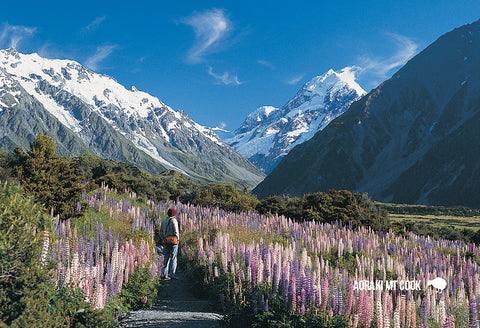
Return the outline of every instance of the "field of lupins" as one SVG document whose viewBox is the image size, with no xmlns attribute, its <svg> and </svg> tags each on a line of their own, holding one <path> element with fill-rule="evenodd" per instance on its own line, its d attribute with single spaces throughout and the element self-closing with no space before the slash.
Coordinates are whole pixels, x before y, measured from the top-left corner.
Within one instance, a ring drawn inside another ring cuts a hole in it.
<svg viewBox="0 0 480 328">
<path fill-rule="evenodd" d="M 116 220 L 118 225 L 131 226 L 131 232 L 143 232 L 147 238 L 139 238 L 135 241 L 119 234 L 114 235 L 111 228 L 105 227 L 99 219 L 96 223 L 92 219 L 84 225 L 80 232 L 75 225 L 72 229 L 70 220 L 63 221 L 56 219 L 54 244 L 50 245 L 50 239 L 47 231 L 44 236 L 44 244 L 41 256 L 42 263 L 52 258 L 57 260 L 58 266 L 56 272 L 55 283 L 57 287 L 69 286 L 82 289 L 87 302 L 91 302 L 95 309 L 102 309 L 107 302 L 116 298 L 124 283 L 128 283 L 129 277 L 137 267 L 143 268 L 148 266 L 151 271 L 152 280 L 162 274 L 163 259 L 156 255 L 153 240 L 154 225 L 152 219 L 146 218 L 146 210 L 132 204 L 128 199 L 137 197 L 133 193 L 120 199 L 113 198 L 114 194 L 108 187 L 104 186 L 96 193 L 88 198 L 84 193 L 83 198 L 87 203 L 89 207 L 100 213 L 104 213 L 112 219 Z M 79 202 L 76 210 L 81 210 Z"/>
<path fill-rule="evenodd" d="M 85 199 L 92 208 L 126 224 L 131 224 L 132 230 L 144 232 L 147 238 L 135 241 L 115 234 L 100 222 L 85 222 L 83 229 L 71 228 L 68 220 L 57 224 L 55 243 L 50 246 L 46 235 L 42 260 L 49 258 L 58 259 L 56 286 L 68 285 L 82 289 L 87 300 L 100 309 L 110 300 L 114 299 L 135 268 L 148 266 L 153 278 L 161 273 L 163 259 L 155 254 L 153 243 L 153 222 L 163 218 L 169 206 L 177 208 L 182 240 L 195 240 L 190 244 L 181 244 L 182 255 L 206 268 L 206 282 L 214 281 L 223 275 L 232 276 L 234 283 L 229 289 L 229 295 L 218 295 L 222 302 L 226 297 L 232 302 L 243 305 L 247 299 L 254 303 L 253 311 L 269 311 L 269 303 L 281 304 L 290 312 L 301 314 L 327 313 L 331 316 L 344 316 L 352 327 L 480 327 L 480 269 L 477 261 L 480 257 L 480 247 L 459 241 L 436 240 L 411 234 L 406 237 L 397 236 L 392 233 L 375 232 L 365 228 L 353 229 L 347 226 L 308 222 L 298 223 L 284 217 L 259 215 L 254 213 L 232 214 L 216 209 L 195 207 L 178 203 L 158 204 L 148 201 L 146 207 L 141 208 L 124 199 L 116 199 L 107 187 L 103 187 L 99 192 Z M 447 286 L 442 292 L 426 283 L 439 276 L 447 281 Z M 417 282 L 415 290 L 402 290 L 400 282 Z M 398 281 L 392 289 L 392 281 Z"/>
</svg>

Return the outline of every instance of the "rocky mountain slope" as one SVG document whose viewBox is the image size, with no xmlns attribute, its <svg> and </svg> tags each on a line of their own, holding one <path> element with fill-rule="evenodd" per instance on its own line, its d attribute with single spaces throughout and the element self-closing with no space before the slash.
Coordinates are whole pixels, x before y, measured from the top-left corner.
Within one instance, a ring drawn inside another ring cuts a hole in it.
<svg viewBox="0 0 480 328">
<path fill-rule="evenodd" d="M 35 54 L 20 54 L 14 49 L 0 50 L 0 146 L 8 150 L 18 146 L 26 148 L 40 131 L 55 138 L 59 152 L 66 155 L 76 155 L 90 151 L 104 158 L 126 161 L 152 172 L 160 172 L 167 168 L 176 170 L 201 181 L 231 182 L 247 186 L 254 186 L 264 177 L 263 173 L 223 142 L 212 129 L 197 124 L 184 111 L 175 111 L 163 103 L 157 98 L 133 88 L 128 90 L 108 76 L 95 73 L 70 60 L 54 60 L 43 58 Z"/>
<path fill-rule="evenodd" d="M 310 140 L 292 150 L 280 164 L 254 191 L 262 197 L 273 194 L 286 194 L 296 195 L 317 190 L 344 189 L 367 193 L 374 199 L 383 201 L 480 207 L 480 110 L 480 21 L 453 30 L 444 35 L 412 59 L 391 78 L 352 105 L 349 111 L 334 121 Z"/>
<path fill-rule="evenodd" d="M 264 106 L 249 114 L 239 129 L 235 130 L 235 137 L 226 140 L 233 148 L 246 157 L 268 175 L 293 147 L 310 139 L 316 132 L 326 127 L 329 122 L 343 113 L 348 109 L 351 103 L 357 100 L 366 93 L 354 80 L 354 74 L 349 69 L 345 69 L 339 73 L 331 70 L 321 76 L 317 76 L 304 85 L 297 93 L 293 99 L 288 102 L 281 108 L 277 108 L 270 106 Z"/>
</svg>

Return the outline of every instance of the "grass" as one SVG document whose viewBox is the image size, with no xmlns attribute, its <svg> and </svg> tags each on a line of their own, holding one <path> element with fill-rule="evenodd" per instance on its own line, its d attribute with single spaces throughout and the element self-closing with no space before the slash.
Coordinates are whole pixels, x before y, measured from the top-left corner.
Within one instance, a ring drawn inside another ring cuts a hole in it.
<svg viewBox="0 0 480 328">
<path fill-rule="evenodd" d="M 452 226 L 459 230 L 467 229 L 471 230 L 475 232 L 480 228 L 480 216 L 467 217 L 448 215 L 425 215 L 403 214 L 395 214 L 389 213 L 388 217 L 392 223 L 397 222 L 401 223 L 405 222 L 414 223 L 422 223 L 433 226 L 437 227 L 446 226 Z"/>
<path fill-rule="evenodd" d="M 72 230 L 75 226 L 77 229 L 77 233 L 81 234 L 85 226 L 87 238 L 95 237 L 96 233 L 95 227 L 100 220 L 107 234 L 109 227 L 112 231 L 112 235 L 116 238 L 118 233 L 124 240 L 132 239 L 136 244 L 142 239 L 149 241 L 150 237 L 146 232 L 140 231 L 132 232 L 132 220 L 131 216 L 121 212 L 115 212 L 113 216 L 110 215 L 109 210 L 109 206 L 104 204 L 99 212 L 98 206 L 85 209 L 82 215 L 74 217 L 71 220 Z M 142 208 L 146 207 L 145 201 L 143 197 L 138 198 L 125 194 L 119 194 L 116 192 L 110 192 L 108 196 L 116 201 L 125 200 L 138 207 Z M 93 229 L 90 229 L 91 222 L 93 225 Z M 90 194 L 94 194 L 96 191 Z"/>
</svg>

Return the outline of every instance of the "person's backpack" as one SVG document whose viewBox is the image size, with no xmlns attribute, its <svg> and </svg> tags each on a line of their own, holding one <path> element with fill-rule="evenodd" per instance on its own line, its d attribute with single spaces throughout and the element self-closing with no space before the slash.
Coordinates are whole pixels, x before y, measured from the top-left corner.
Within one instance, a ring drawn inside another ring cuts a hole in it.
<svg viewBox="0 0 480 328">
<path fill-rule="evenodd" d="M 178 240 L 177 236 L 173 235 L 169 235 L 170 225 L 172 218 L 170 218 L 170 219 L 167 226 L 166 231 L 166 235 L 164 239 L 164 245 L 176 245 L 178 244 Z M 172 230 L 173 232 L 173 229 Z"/>
</svg>

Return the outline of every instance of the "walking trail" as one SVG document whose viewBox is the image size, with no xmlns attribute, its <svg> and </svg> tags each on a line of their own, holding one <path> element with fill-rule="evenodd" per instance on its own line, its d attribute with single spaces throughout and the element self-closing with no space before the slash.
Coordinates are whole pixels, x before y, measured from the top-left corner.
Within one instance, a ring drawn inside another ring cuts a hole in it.
<svg viewBox="0 0 480 328">
<path fill-rule="evenodd" d="M 135 327 L 159 327 L 187 327 L 198 328 L 225 327 L 222 315 L 215 311 L 213 303 L 208 300 L 200 299 L 193 295 L 189 282 L 185 280 L 185 275 L 181 272 L 177 272 L 178 280 L 172 280 L 164 281 L 163 286 L 158 296 L 157 301 L 153 308 L 146 310 L 134 311 L 127 313 L 125 317 L 120 320 L 119 325 L 120 328 Z"/>
</svg>

